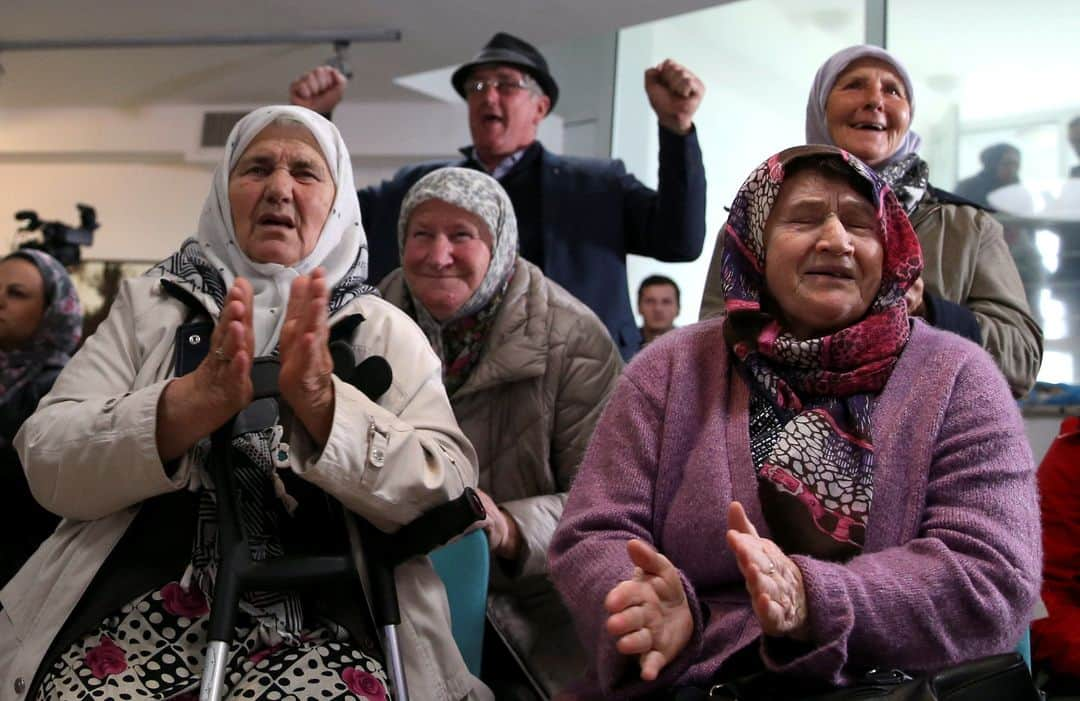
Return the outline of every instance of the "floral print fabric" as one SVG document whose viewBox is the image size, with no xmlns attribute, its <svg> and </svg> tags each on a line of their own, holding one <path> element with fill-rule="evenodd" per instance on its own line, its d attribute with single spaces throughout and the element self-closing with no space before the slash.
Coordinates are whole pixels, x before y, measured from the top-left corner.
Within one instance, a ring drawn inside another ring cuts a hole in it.
<svg viewBox="0 0 1080 701">
<path fill-rule="evenodd" d="M 886 383 L 911 331 L 903 295 L 922 271 L 920 244 L 898 200 L 887 184 L 865 164 L 837 148 L 808 145 L 787 150 L 768 159 L 751 174 L 738 192 L 723 230 L 722 270 L 726 309 L 725 336 L 752 391 L 768 402 L 781 429 L 769 432 L 768 449 L 762 450 L 760 437 L 750 436 L 763 460 L 755 460 L 759 478 L 801 505 L 817 529 L 833 540 L 859 547 L 872 499 L 874 457 L 871 419 L 876 395 Z M 786 166 L 796 159 L 816 155 L 834 156 L 871 185 L 884 250 L 881 286 L 864 319 L 821 338 L 799 340 L 786 331 L 781 320 L 771 313 L 764 275 L 766 221 L 780 191 Z"/>
<path fill-rule="evenodd" d="M 186 591 L 175 581 L 130 603 L 63 654 L 40 684 L 35 701 L 88 701 L 92 699 L 121 699 L 197 701 L 205 657 L 210 609 L 197 587 Z M 376 658 L 326 627 L 304 633 L 296 644 L 263 645 L 255 629 L 241 614 L 236 637 L 231 646 L 225 678 L 225 699 L 282 699 L 286 698 L 383 701 L 388 699 L 386 674 Z"/>
</svg>

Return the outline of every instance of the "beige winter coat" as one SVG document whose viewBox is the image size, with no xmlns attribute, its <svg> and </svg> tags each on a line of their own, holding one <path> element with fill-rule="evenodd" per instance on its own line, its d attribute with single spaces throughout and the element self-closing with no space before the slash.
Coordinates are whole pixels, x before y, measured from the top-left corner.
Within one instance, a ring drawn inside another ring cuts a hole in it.
<svg viewBox="0 0 1080 701">
<path fill-rule="evenodd" d="M 952 302 L 963 305 L 974 313 L 981 331 L 982 343 L 1004 374 L 1014 395 L 1020 398 L 1034 385 L 1041 364 L 1043 348 L 1041 329 L 1032 316 L 1018 271 L 1004 239 L 1001 225 L 983 210 L 971 206 L 923 200 L 910 218 L 923 250 L 925 291 Z M 724 309 L 720 272 L 723 235 L 717 239 L 703 295 L 700 317 L 704 319 L 720 314 Z"/>
<path fill-rule="evenodd" d="M 186 457 L 170 479 L 159 460 L 155 439 L 157 401 L 173 372 L 176 330 L 185 322 L 186 307 L 165 294 L 158 279 L 144 277 L 125 281 L 108 318 L 74 358 L 15 439 L 33 494 L 47 508 L 65 518 L 58 529 L 0 593 L 0 701 L 20 701 L 51 641 L 147 498 L 188 487 L 194 470 Z M 397 309 L 370 294 L 350 302 L 331 321 L 359 312 L 365 317 L 352 341 L 359 358 L 382 354 L 393 368 L 393 384 L 376 405 L 353 387 L 334 379 L 335 407 L 332 430 L 326 446 L 318 453 L 300 425 L 285 426 L 294 473 L 321 488 L 383 530 L 393 530 L 476 483 L 476 455 L 453 418 L 441 380 L 440 364 L 416 325 Z M 416 699 L 490 698 L 490 692 L 470 676 L 451 636 L 445 591 L 426 557 L 413 559 L 396 570 L 403 622 L 400 632 L 410 690 Z M 199 300 L 216 317 L 217 306 L 205 296 Z"/>
<path fill-rule="evenodd" d="M 551 692 L 583 673 L 584 657 L 566 611 L 548 579 L 547 549 L 566 502 L 566 495 L 601 412 L 621 370 L 621 357 L 601 321 L 582 303 L 541 273 L 540 269 L 520 257 L 482 355 L 465 384 L 450 398 L 456 417 L 478 453 L 481 486 L 520 526 L 524 550 L 518 562 L 510 563 L 494 558 L 488 620 L 511 642 L 537 679 Z M 389 275 L 380 286 L 387 300 L 407 309 L 404 277 L 400 268 Z"/>
</svg>

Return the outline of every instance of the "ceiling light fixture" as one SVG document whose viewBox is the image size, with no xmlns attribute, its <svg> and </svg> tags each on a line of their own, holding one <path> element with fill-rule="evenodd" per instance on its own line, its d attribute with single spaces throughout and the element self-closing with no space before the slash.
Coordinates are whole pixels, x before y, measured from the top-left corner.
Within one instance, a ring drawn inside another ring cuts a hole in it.
<svg viewBox="0 0 1080 701">
<path fill-rule="evenodd" d="M 359 42 L 364 43 L 387 42 L 399 42 L 403 34 L 398 29 L 370 29 L 368 30 L 340 31 L 325 30 L 285 33 L 167 36 L 140 36 L 56 39 L 0 40 L 0 51 L 28 51 L 84 49 L 151 48 L 168 47 L 249 45 L 270 44 L 310 44 L 329 43 L 333 44 Z"/>
<path fill-rule="evenodd" d="M 348 31 L 313 31 L 286 33 L 170 36 L 138 36 L 58 39 L 0 40 L 0 53 L 7 51 L 29 51 L 180 47 L 284 44 L 310 44 L 331 43 L 335 54 L 327 59 L 326 64 L 334 67 L 351 79 L 353 74 L 348 62 L 349 48 L 352 42 L 370 43 L 387 42 L 400 42 L 403 32 L 395 29 L 368 29 Z M 0 77 L 5 73 L 0 63 Z"/>
</svg>

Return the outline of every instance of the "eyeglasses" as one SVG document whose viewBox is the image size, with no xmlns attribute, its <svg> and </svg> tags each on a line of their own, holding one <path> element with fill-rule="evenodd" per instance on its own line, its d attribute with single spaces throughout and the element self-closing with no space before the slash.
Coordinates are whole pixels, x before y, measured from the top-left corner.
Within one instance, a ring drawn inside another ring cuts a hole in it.
<svg viewBox="0 0 1080 701">
<path fill-rule="evenodd" d="M 466 82 L 464 87 L 467 95 L 479 95 L 485 93 L 489 87 L 494 87 L 501 96 L 510 96 L 515 94 L 520 90 L 533 90 L 534 83 L 526 78 L 517 79 L 517 80 L 505 77 L 494 77 L 481 80 L 474 80 Z"/>
</svg>

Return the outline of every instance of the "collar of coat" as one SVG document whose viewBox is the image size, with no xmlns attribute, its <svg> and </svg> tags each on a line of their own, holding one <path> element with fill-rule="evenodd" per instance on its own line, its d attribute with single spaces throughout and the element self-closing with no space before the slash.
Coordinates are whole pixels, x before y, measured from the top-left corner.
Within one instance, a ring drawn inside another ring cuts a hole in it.
<svg viewBox="0 0 1080 701">
<path fill-rule="evenodd" d="M 513 275 L 484 347 L 483 355 L 466 382 L 454 395 L 455 399 L 503 384 L 525 380 L 541 376 L 545 373 L 550 353 L 550 337 L 551 315 L 549 282 L 536 266 L 518 257 Z M 404 310 L 407 296 L 403 271 L 399 268 L 388 275 L 379 286 L 385 299 Z"/>
</svg>

